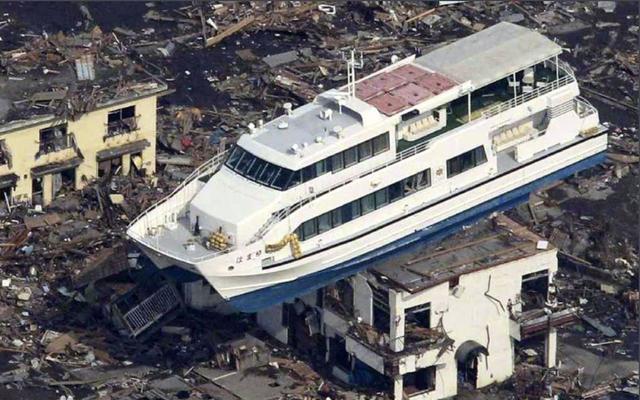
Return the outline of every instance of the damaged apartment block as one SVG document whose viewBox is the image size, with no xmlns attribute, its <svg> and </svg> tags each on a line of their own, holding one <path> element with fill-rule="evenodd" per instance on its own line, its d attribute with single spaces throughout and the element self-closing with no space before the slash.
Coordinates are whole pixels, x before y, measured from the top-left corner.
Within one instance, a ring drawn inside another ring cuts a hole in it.
<svg viewBox="0 0 640 400">
<path fill-rule="evenodd" d="M 553 278 L 557 270 L 557 250 L 542 239 L 506 217 L 500 216 L 480 223 L 444 241 L 375 263 L 367 271 L 340 281 L 290 304 L 286 303 L 258 313 L 258 323 L 275 338 L 310 354 L 318 353 L 332 369 L 332 374 L 347 383 L 386 390 L 395 399 L 439 399 L 506 380 L 514 373 L 515 352 L 521 340 L 532 338 L 545 341 L 546 352 L 544 361 L 547 367 L 554 367 L 556 362 L 556 328 L 577 321 L 577 309 L 560 307 L 556 302 Z"/>
<path fill-rule="evenodd" d="M 29 51 L 6 52 L 3 63 L 13 76 L 3 79 L 0 113 L 0 200 L 46 205 L 63 191 L 81 189 L 92 180 L 108 174 L 131 174 L 149 175 L 155 172 L 156 114 L 157 97 L 167 92 L 167 84 L 134 66 L 129 59 L 114 61 L 107 56 L 115 49 L 109 46 L 114 38 L 97 31 L 71 38 L 60 34 L 45 41 L 35 41 Z M 54 70 L 51 61 L 60 58 L 58 51 L 61 47 L 70 63 Z M 52 77 L 42 78 L 42 69 Z M 95 58 L 100 51 L 104 59 Z M 37 60 L 43 54 L 48 57 Z"/>
</svg>

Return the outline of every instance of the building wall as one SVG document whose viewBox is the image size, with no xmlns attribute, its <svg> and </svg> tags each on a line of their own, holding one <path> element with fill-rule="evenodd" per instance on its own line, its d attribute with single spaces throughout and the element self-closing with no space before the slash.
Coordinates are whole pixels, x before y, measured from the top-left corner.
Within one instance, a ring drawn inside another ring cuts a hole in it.
<svg viewBox="0 0 640 400">
<path fill-rule="evenodd" d="M 453 295 L 448 282 L 443 283 L 417 294 L 391 292 L 392 324 L 392 342 L 403 343 L 393 339 L 404 336 L 404 309 L 431 302 L 431 326 L 435 328 L 441 317 L 444 330 L 455 341 L 453 351 L 447 351 L 439 359 L 437 356 L 439 349 L 433 349 L 421 354 L 404 357 L 399 364 L 400 376 L 436 364 L 436 387 L 433 391 L 410 397 L 411 399 L 422 400 L 438 399 L 455 395 L 457 391 L 457 367 L 455 353 L 459 345 L 471 339 L 487 348 L 489 356 L 480 355 L 478 359 L 478 370 L 477 387 L 483 387 L 495 382 L 500 382 L 511 376 L 514 366 L 513 340 L 510 336 L 509 312 L 507 308 L 507 303 L 517 304 L 520 295 L 523 275 L 543 270 L 549 270 L 549 280 L 557 270 L 557 258 L 555 250 L 548 250 L 529 257 L 470 274 L 460 276 L 457 297 Z M 395 379 L 395 390 L 396 398 L 402 394 L 402 379 Z M 485 293 L 497 299 L 492 301 Z"/>
<path fill-rule="evenodd" d="M 98 176 L 98 163 L 95 155 L 101 150 L 110 149 L 129 143 L 144 139 L 150 143 L 142 152 L 142 167 L 150 174 L 155 173 L 156 111 L 156 96 L 147 97 L 92 111 L 81 116 L 76 121 L 60 119 L 49 120 L 35 124 L 30 124 L 21 128 L 0 132 L 0 140 L 5 140 L 5 148 L 9 151 L 11 159 L 11 168 L 7 165 L 0 166 L 0 175 L 15 173 L 18 177 L 16 185 L 12 192 L 13 201 L 30 201 L 32 194 L 32 168 L 69 160 L 77 156 L 76 151 L 72 148 L 46 154 L 36 158 L 36 154 L 39 150 L 39 137 L 41 129 L 67 123 L 67 133 L 73 135 L 81 154 L 84 158 L 77 168 L 75 176 L 75 189 L 80 189 Z M 106 139 L 108 112 L 127 107 L 135 104 L 135 112 L 138 117 L 138 130 Z"/>
<path fill-rule="evenodd" d="M 282 317 L 283 313 L 283 304 L 279 304 L 260 311 L 256 315 L 258 325 L 274 338 L 284 344 L 288 344 L 288 327 L 283 325 Z"/>
</svg>

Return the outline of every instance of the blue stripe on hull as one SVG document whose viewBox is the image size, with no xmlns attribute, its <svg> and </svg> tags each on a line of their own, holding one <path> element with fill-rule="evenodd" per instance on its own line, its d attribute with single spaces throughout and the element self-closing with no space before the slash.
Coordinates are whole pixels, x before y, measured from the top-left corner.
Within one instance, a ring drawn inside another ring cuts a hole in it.
<svg viewBox="0 0 640 400">
<path fill-rule="evenodd" d="M 416 244 L 422 246 L 427 243 L 442 239 L 458 230 L 461 226 L 470 224 L 493 212 L 509 209 L 528 200 L 529 193 L 539 189 L 553 182 L 567 177 L 575 173 L 602 163 L 606 157 L 604 151 L 528 184 L 472 208 L 424 229 L 404 237 L 394 242 L 350 260 L 325 269 L 299 278 L 293 281 L 279 284 L 234 297 L 229 300 L 233 307 L 242 312 L 255 312 L 291 299 L 327 285 L 332 282 L 352 275 L 366 268 L 374 261 L 381 261 L 399 251 L 410 250 L 409 245 Z"/>
</svg>

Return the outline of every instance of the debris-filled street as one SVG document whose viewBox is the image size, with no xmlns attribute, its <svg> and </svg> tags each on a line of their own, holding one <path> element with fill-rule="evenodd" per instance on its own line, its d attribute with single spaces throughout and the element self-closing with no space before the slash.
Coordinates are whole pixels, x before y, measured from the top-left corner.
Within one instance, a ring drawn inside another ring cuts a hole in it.
<svg viewBox="0 0 640 400">
<path fill-rule="evenodd" d="M 363 379 L 350 386 L 336 377 L 324 356 L 325 339 L 306 303 L 283 307 L 280 316 L 300 317 L 309 337 L 290 347 L 265 331 L 260 315 L 229 312 L 225 309 L 188 306 L 179 284 L 156 272 L 152 262 L 126 236 L 127 227 L 140 213 L 169 194 L 201 164 L 229 149 L 242 135 L 275 118 L 314 99 L 319 93 L 348 84 L 347 54 L 354 48 L 363 58 L 357 76 L 370 74 L 412 54 L 420 55 L 504 21 L 539 31 L 564 49 L 560 58 L 573 68 L 582 96 L 597 108 L 601 123 L 609 129 L 606 162 L 533 192 L 526 203 L 504 212 L 510 221 L 538 236 L 528 241 L 557 249 L 557 271 L 552 285 L 559 308 L 575 309 L 575 321 L 557 326 L 557 364 L 545 368 L 545 340 L 523 337 L 514 345 L 515 373 L 505 381 L 474 391 L 465 387 L 457 398 L 474 399 L 622 399 L 638 398 L 638 322 L 640 311 L 638 235 L 640 154 L 637 119 L 640 62 L 637 50 L 640 19 L 636 1 L 514 1 L 422 2 L 357 1 L 326 3 L 290 1 L 246 2 L 195 0 L 190 2 L 0 2 L 0 125 L 0 168 L 16 168 L 0 178 L 0 399 L 230 399 L 393 399 L 388 383 Z M 35 138 L 36 160 L 48 156 L 47 164 L 24 165 L 6 154 L 5 140 L 23 121 L 47 117 L 78 122 L 73 129 L 54 130 Z M 110 117 L 97 131 L 83 115 L 111 103 L 124 104 L 119 115 Z M 344 322 L 378 346 L 384 338 L 361 324 L 361 315 Z M 119 140 L 139 126 L 154 126 L 155 135 Z M 21 190 L 22 201 L 12 201 L 4 179 Z M 445 239 L 429 248 L 438 254 L 451 243 Z M 20 186 L 27 174 L 37 178 L 32 185 Z M 55 158 L 55 151 L 70 152 L 69 158 Z M 154 117 L 139 115 L 154 107 L 157 98 Z M 89 158 L 96 173 L 85 172 Z M 72 177 L 64 169 L 79 166 Z"/>
</svg>

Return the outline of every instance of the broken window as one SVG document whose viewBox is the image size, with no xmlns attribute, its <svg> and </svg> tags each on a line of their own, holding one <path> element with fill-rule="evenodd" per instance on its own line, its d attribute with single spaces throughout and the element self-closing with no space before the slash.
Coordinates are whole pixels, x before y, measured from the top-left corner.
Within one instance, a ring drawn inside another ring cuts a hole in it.
<svg viewBox="0 0 640 400">
<path fill-rule="evenodd" d="M 339 293 L 342 304 L 349 315 L 353 315 L 354 309 L 353 310 L 354 299 L 354 295 L 353 288 L 348 281 L 344 280 L 339 280 L 341 281 L 336 282 L 336 287 Z"/>
<path fill-rule="evenodd" d="M 420 342 L 431 338 L 430 302 L 425 304 L 410 308 L 405 310 L 405 344 Z"/>
<path fill-rule="evenodd" d="M 373 314 L 373 326 L 381 332 L 388 333 L 390 332 L 390 319 L 389 296 L 387 291 L 370 285 L 372 290 Z"/>
<path fill-rule="evenodd" d="M 403 375 L 403 391 L 405 395 L 411 397 L 426 392 L 435 390 L 436 377 L 436 366 L 430 366 L 422 369 L 419 369 L 414 372 Z"/>
<path fill-rule="evenodd" d="M 71 137 L 67 132 L 67 125 L 63 124 L 39 130 L 39 149 L 36 156 L 58 151 L 71 147 L 72 144 Z"/>
<path fill-rule="evenodd" d="M 522 307 L 522 311 L 528 311 L 530 310 L 544 307 L 548 292 L 548 269 L 528 274 L 522 276 L 521 297 Z"/>
<path fill-rule="evenodd" d="M 11 167 L 11 154 L 8 149 L 6 143 L 7 142 L 3 139 L 4 140 L 0 140 L 0 165 L 8 165 L 10 169 Z"/>
<path fill-rule="evenodd" d="M 449 285 L 449 289 L 452 289 L 459 285 L 459 276 L 454 276 L 448 281 Z"/>
<path fill-rule="evenodd" d="M 100 161 L 98 164 L 98 177 L 101 178 L 107 176 L 112 176 L 117 174 L 121 168 L 122 161 L 121 157 L 116 157 L 114 158 Z"/>
<path fill-rule="evenodd" d="M 330 362 L 334 365 L 342 369 L 348 373 L 351 369 L 351 358 L 350 354 L 346 351 L 346 343 L 345 339 L 339 336 L 334 336 L 336 337 L 330 338 Z"/>
<path fill-rule="evenodd" d="M 40 177 L 36 177 L 32 179 L 32 203 L 35 204 L 40 204 L 42 203 L 43 191 L 43 187 L 42 178 Z"/>
<path fill-rule="evenodd" d="M 135 113 L 135 106 L 130 106 L 124 108 L 112 111 L 108 113 L 108 123 L 107 136 L 113 136 L 130 132 L 137 130 L 137 119 Z"/>
</svg>

